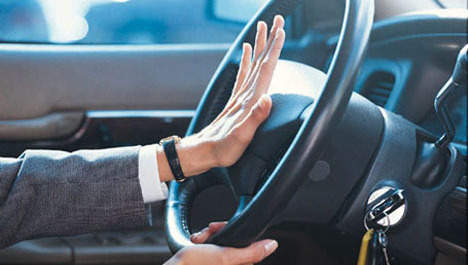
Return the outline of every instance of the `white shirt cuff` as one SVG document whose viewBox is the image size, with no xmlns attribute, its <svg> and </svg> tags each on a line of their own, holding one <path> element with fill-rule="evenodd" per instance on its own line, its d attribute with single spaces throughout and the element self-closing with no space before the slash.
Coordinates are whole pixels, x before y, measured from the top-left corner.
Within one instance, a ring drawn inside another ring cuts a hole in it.
<svg viewBox="0 0 468 265">
<path fill-rule="evenodd" d="M 167 198 L 168 194 L 168 189 L 166 184 L 161 182 L 159 176 L 158 166 L 156 152 L 156 145 L 150 145 L 144 146 L 139 150 L 139 155 L 138 176 L 141 188 L 144 203 L 150 203 L 163 200 Z"/>
</svg>

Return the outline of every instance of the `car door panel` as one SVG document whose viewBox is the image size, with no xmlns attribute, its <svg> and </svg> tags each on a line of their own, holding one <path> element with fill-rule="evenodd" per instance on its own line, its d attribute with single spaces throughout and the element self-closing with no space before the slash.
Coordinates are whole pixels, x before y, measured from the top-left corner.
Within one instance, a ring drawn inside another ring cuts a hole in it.
<svg viewBox="0 0 468 265">
<path fill-rule="evenodd" d="M 0 44 L 0 157 L 14 157 L 31 148 L 68 150 L 104 148 L 118 146 L 151 144 L 168 135 L 174 134 L 183 135 L 193 115 L 193 111 L 211 76 L 230 44 L 188 45 L 149 45 L 135 46 L 123 45 L 87 46 Z M 101 264 L 110 260 L 117 264 L 129 264 L 136 260 L 141 264 L 153 264 L 167 260 L 170 255 L 159 220 L 163 212 L 163 203 L 153 205 L 154 227 L 134 231 L 97 233 L 74 237 L 41 239 L 25 241 L 0 251 L 0 264 Z M 40 255 L 46 251 L 51 255 Z"/>
<path fill-rule="evenodd" d="M 46 45 L 0 44 L 0 156 L 17 156 L 27 148 L 61 149 L 70 151 L 83 148 L 103 148 L 116 146 L 145 144 L 157 142 L 161 138 L 174 133 L 183 135 L 199 99 L 214 70 L 230 44 L 144 45 L 88 45 Z"/>
<path fill-rule="evenodd" d="M 66 136 L 78 130 L 81 125 L 84 118 L 84 113 L 80 112 L 57 112 L 40 117 L 21 120 L 8 120 L 0 121 L 0 140 L 9 141 L 34 140 L 56 139 Z"/>
<path fill-rule="evenodd" d="M 225 44 L 188 45 L 149 45 L 141 46 L 122 45 L 88 46 L 0 44 L 0 120 L 27 119 L 40 117 L 56 111 L 119 109 L 194 109 L 211 75 L 229 46 Z"/>
</svg>

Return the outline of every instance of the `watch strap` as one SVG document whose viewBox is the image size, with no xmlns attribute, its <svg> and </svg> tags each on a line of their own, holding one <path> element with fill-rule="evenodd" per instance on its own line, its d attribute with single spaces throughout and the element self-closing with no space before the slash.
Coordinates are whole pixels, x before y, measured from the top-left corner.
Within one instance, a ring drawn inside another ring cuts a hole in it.
<svg viewBox="0 0 468 265">
<path fill-rule="evenodd" d="M 177 182 L 181 182 L 185 181 L 186 178 L 182 170 L 179 158 L 176 149 L 176 143 L 175 139 L 167 139 L 169 140 L 162 141 L 161 144 L 165 153 L 167 159 L 171 170 L 173 174 L 175 179 Z"/>
</svg>

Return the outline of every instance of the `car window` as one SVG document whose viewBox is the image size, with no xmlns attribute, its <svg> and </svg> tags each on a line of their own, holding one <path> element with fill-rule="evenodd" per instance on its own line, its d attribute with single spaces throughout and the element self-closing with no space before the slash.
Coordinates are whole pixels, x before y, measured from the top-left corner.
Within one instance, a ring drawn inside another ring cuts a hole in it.
<svg viewBox="0 0 468 265">
<path fill-rule="evenodd" d="M 225 5 L 221 6 L 212 0 L 59 0 L 1 0 L 0 5 L 0 42 L 41 43 L 113 44 L 148 44 L 195 43 L 219 43 L 232 42 L 245 23 L 243 19 L 234 21 L 216 16 L 217 13 L 224 14 L 219 8 L 230 8 L 235 15 L 239 13 L 236 9 L 243 9 L 242 18 L 251 17 L 266 0 L 244 0 L 238 5 Z"/>
</svg>

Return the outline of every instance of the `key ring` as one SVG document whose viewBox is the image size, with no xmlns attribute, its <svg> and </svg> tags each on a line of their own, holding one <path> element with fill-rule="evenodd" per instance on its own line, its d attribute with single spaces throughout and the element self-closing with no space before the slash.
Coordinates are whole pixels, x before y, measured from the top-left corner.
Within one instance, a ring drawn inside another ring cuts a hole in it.
<svg viewBox="0 0 468 265">
<path fill-rule="evenodd" d="M 390 221 L 389 215 L 387 213 L 383 212 L 384 216 L 385 214 L 386 225 L 381 225 L 379 226 L 386 228 L 384 229 L 383 229 L 382 233 L 386 233 L 389 230 L 391 222 Z M 364 219 L 364 226 L 367 232 L 368 231 L 370 230 L 370 229 L 367 223 L 367 221 L 368 217 L 371 212 L 372 211 L 368 211 L 365 216 Z M 378 222 L 377 224 L 379 225 Z"/>
</svg>

